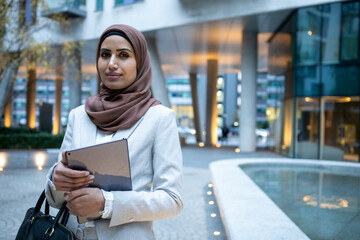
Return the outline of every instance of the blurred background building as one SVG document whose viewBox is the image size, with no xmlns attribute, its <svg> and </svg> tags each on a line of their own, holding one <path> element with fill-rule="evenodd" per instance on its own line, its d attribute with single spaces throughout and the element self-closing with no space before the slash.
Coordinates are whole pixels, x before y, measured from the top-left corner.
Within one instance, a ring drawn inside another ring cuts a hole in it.
<svg viewBox="0 0 360 240">
<path fill-rule="evenodd" d="M 3 119 L 4 126 L 26 125 L 32 127 L 39 127 L 41 108 L 45 109 L 43 115 L 51 115 L 52 132 L 56 134 L 64 131 L 69 111 L 84 102 L 87 97 L 97 92 L 99 83 L 95 65 L 97 39 L 107 26 L 118 23 L 131 25 L 143 32 L 147 39 L 153 68 L 152 93 L 165 105 L 175 110 L 180 134 L 189 143 L 204 142 L 208 145 L 223 144 L 238 146 L 241 151 L 255 151 L 256 147 L 264 147 L 291 157 L 352 161 L 359 162 L 360 126 L 360 30 L 360 1 L 312 0 L 258 0 L 229 0 L 225 2 L 216 0 L 69 0 L 57 1 L 45 0 L 45 5 L 38 5 L 29 0 L 19 0 L 19 5 L 27 9 L 23 21 L 30 22 L 35 17 L 51 26 L 40 29 L 35 35 L 35 41 L 51 44 L 46 57 L 48 64 L 45 68 L 39 62 L 30 70 L 24 63 L 19 68 Z M 229 129 L 228 138 L 224 139 L 223 130 L 225 126 Z M 35 110 L 29 110 L 31 104 L 36 105 Z M 64 17 L 66 21 L 59 21 L 59 16 Z"/>
</svg>

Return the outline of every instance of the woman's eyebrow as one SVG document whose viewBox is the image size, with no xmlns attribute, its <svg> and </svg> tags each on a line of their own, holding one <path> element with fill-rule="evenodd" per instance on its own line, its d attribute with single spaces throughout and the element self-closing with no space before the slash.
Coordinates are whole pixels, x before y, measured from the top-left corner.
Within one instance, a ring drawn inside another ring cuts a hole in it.
<svg viewBox="0 0 360 240">
<path fill-rule="evenodd" d="M 118 51 L 128 51 L 132 53 L 132 51 L 130 49 L 126 48 L 123 48 L 115 50 Z"/>
<path fill-rule="evenodd" d="M 130 49 L 126 48 L 120 48 L 116 49 L 117 52 L 126 51 L 133 53 L 132 52 Z M 100 50 L 101 52 L 106 51 L 107 52 L 111 52 L 111 50 L 107 48 L 100 48 Z"/>
<path fill-rule="evenodd" d="M 128 51 L 132 53 L 132 51 L 130 49 L 126 48 L 119 48 L 121 49 L 116 49 L 117 52 L 122 51 Z M 100 51 L 112 51 L 109 49 L 105 48 L 101 48 Z"/>
</svg>

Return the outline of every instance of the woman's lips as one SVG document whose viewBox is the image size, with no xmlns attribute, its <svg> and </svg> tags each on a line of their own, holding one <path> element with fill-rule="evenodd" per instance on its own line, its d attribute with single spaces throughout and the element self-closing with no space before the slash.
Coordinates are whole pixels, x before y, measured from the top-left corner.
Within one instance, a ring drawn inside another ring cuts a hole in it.
<svg viewBox="0 0 360 240">
<path fill-rule="evenodd" d="M 113 80 L 117 79 L 122 75 L 120 74 L 107 74 L 108 79 Z"/>
</svg>

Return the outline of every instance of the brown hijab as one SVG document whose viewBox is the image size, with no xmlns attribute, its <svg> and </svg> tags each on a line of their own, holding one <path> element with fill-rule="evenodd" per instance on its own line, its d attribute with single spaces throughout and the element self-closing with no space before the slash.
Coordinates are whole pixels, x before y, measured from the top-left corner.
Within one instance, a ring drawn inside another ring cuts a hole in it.
<svg viewBox="0 0 360 240">
<path fill-rule="evenodd" d="M 147 111 L 151 107 L 162 103 L 151 97 L 151 92 L 150 88 L 152 79 L 152 75 L 149 52 L 148 52 L 145 38 L 141 32 L 127 25 L 112 25 L 106 29 L 100 37 L 97 48 L 96 63 L 97 70 L 99 75 L 98 64 L 99 53 L 102 41 L 105 39 L 110 32 L 118 32 L 128 40 L 134 48 L 137 67 L 137 75 L 135 81 L 129 86 L 120 90 L 113 90 L 108 88 L 102 83 L 100 87 L 100 93 L 90 97 L 86 101 L 85 106 L 85 110 L 93 123 L 96 125 L 100 132 L 107 134 L 113 133 L 119 130 L 128 129 L 136 123 Z"/>
</svg>

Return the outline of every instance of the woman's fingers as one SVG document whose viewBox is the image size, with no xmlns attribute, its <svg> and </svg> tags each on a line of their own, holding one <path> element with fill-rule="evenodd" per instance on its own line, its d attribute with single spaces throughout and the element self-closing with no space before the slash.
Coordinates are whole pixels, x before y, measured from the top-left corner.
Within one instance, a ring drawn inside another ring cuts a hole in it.
<svg viewBox="0 0 360 240">
<path fill-rule="evenodd" d="M 67 165 L 66 156 L 65 155 L 66 151 L 62 151 L 62 158 L 61 162 L 65 165 Z"/>
<path fill-rule="evenodd" d="M 57 190 L 66 191 L 70 191 L 85 187 L 89 186 L 89 184 L 93 181 L 91 180 L 92 181 L 81 182 L 75 183 L 62 181 L 58 182 L 59 183 L 55 185 Z"/>
<path fill-rule="evenodd" d="M 58 174 L 63 175 L 70 178 L 84 178 L 89 176 L 91 174 L 87 171 L 84 171 L 74 170 L 67 167 L 61 162 L 59 162 L 54 170 L 55 174 Z"/>
<path fill-rule="evenodd" d="M 57 190 L 61 190 L 65 191 L 77 189 L 79 188 L 88 186 L 92 181 L 93 183 L 94 176 L 89 173 L 88 171 L 79 171 L 71 169 L 65 166 L 62 161 L 57 164 L 57 165 L 54 170 L 53 177 L 53 181 L 55 186 Z"/>
<path fill-rule="evenodd" d="M 101 190 L 97 188 L 82 188 L 77 190 L 68 192 L 65 195 L 65 199 L 68 203 L 67 202 L 67 206 L 71 214 L 78 216 L 85 216 L 90 214 L 99 212 L 99 211 L 104 209 L 105 200 L 104 198 Z"/>
<path fill-rule="evenodd" d="M 62 176 L 57 176 L 55 179 L 55 175 L 53 181 L 55 185 L 57 190 L 73 190 L 88 186 L 89 184 L 93 182 L 93 177 L 91 174 L 90 178 L 91 176 L 90 181 L 88 178 L 84 179 L 75 178 L 70 178 Z"/>
<path fill-rule="evenodd" d="M 80 185 L 89 184 L 93 182 L 94 176 L 92 175 L 88 176 L 90 177 L 82 178 L 71 178 L 64 176 L 59 176 L 58 182 L 64 183 L 65 184 Z"/>
</svg>

